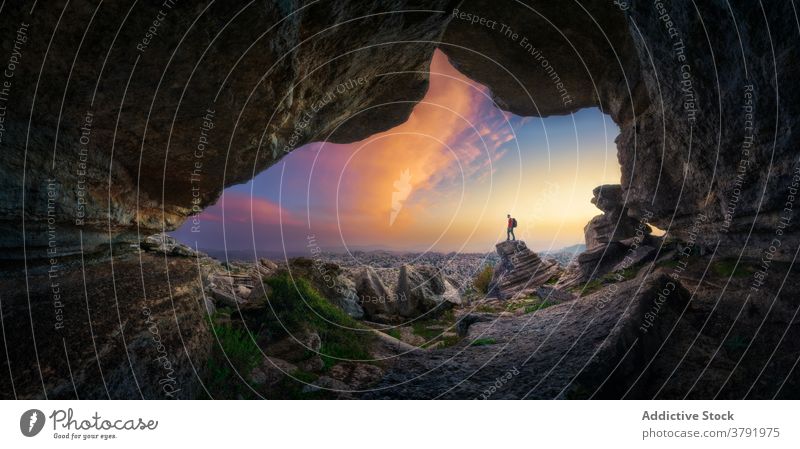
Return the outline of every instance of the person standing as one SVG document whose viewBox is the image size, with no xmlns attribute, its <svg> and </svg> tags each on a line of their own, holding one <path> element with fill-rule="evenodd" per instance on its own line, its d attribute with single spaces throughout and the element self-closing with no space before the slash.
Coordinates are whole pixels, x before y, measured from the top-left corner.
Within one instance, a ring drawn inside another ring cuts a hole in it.
<svg viewBox="0 0 800 449">
<path fill-rule="evenodd" d="M 517 225 L 516 219 L 512 218 L 510 214 L 507 215 L 508 220 L 507 225 L 507 241 L 511 240 L 514 241 L 516 240 L 514 233 L 514 229 Z"/>
</svg>

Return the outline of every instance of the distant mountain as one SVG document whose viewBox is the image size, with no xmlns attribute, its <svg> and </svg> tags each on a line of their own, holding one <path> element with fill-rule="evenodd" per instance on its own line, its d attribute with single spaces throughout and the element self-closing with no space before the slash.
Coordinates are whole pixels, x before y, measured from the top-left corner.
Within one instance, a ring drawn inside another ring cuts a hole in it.
<svg viewBox="0 0 800 449">
<path fill-rule="evenodd" d="M 543 251 L 539 252 L 540 255 L 547 258 L 553 259 L 561 265 L 564 266 L 568 265 L 576 256 L 586 250 L 586 244 L 577 244 L 569 246 L 557 250 L 549 251 Z"/>
</svg>

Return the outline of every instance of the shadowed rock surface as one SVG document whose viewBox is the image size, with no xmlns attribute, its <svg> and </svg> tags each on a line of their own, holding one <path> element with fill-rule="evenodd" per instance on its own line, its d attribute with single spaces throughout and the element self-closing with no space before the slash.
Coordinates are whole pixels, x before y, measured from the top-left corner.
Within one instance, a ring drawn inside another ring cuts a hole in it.
<svg viewBox="0 0 800 449">
<path fill-rule="evenodd" d="M 140 255 L 129 253 L 114 258 L 114 278 L 107 275 L 111 268 L 108 260 L 88 259 L 82 272 L 80 257 L 55 271 L 56 276 L 50 279 L 48 271 L 39 270 L 28 272 L 28 291 L 22 273 L 1 279 L 4 339 L 8 342 L 0 348 L 3 371 L 12 375 L 12 381 L 0 382 L 0 398 L 73 399 L 153 399 L 194 398 L 203 391 L 199 379 L 212 345 L 212 339 L 205 321 L 208 313 L 204 304 L 203 282 L 198 278 L 200 265 L 194 258 L 174 257 L 145 253 Z M 33 300 L 29 303 L 26 290 Z"/>
<path fill-rule="evenodd" d="M 557 305 L 520 317 L 477 320 L 469 327 L 467 339 L 459 345 L 429 353 L 414 353 L 401 358 L 365 398 L 428 398 L 490 399 L 625 398 L 792 398 L 800 392 L 800 373 L 793 369 L 800 346 L 788 334 L 800 336 L 792 318 L 798 302 L 793 297 L 796 287 L 782 293 L 783 307 L 769 309 L 767 300 L 751 305 L 745 298 L 748 280 L 735 280 L 732 286 L 737 292 L 720 305 L 712 282 L 698 279 L 707 260 L 694 260 L 690 271 L 676 277 L 672 270 L 657 270 L 647 275 L 645 270 L 635 279 L 611 286 L 578 300 Z M 740 309 L 748 310 L 746 316 L 736 316 Z M 772 348 L 775 352 L 759 351 L 758 347 Z M 697 288 L 694 297 L 688 292 Z"/>
</svg>

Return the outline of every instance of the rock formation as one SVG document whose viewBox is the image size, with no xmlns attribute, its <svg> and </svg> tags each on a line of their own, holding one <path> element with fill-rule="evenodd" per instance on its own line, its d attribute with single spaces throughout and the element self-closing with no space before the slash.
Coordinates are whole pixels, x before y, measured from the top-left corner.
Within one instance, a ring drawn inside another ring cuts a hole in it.
<svg viewBox="0 0 800 449">
<path fill-rule="evenodd" d="M 167 360 L 185 395 L 197 387 L 190 375 L 208 353 L 211 337 L 202 323 L 208 308 L 198 299 L 202 290 L 194 258 L 125 253 L 145 235 L 171 229 L 216 200 L 225 187 L 248 180 L 301 145 L 315 141 L 354 142 L 404 122 L 427 89 L 427 67 L 436 46 L 467 76 L 486 85 L 501 109 L 527 116 L 566 114 L 583 107 L 598 106 L 621 128 L 616 140 L 628 215 L 638 220 L 646 218 L 675 238 L 718 249 L 716 253 L 761 259 L 778 230 L 782 241 L 769 260 L 790 261 L 800 241 L 800 221 L 784 215 L 793 209 L 800 172 L 795 163 L 800 115 L 800 56 L 793 4 L 788 0 L 766 2 L 676 1 L 657 9 L 651 2 L 560 2 L 529 0 L 501 6 L 491 0 L 431 0 L 422 8 L 414 1 L 234 2 L 216 2 L 205 11 L 188 2 L 175 2 L 155 40 L 143 39 L 159 12 L 153 7 L 105 1 L 101 6 L 78 0 L 62 8 L 4 8 L 0 24 L 5 62 L 13 52 L 20 53 L 3 92 L 0 180 L 0 258 L 17 261 L 2 271 L 4 333 L 11 338 L 1 357 L 12 382 L 2 382 L 3 397 L 164 397 L 157 387 Z M 596 266 L 609 254 L 634 245 L 601 224 L 592 228 L 595 247 L 580 257 L 580 266 Z M 503 22 L 514 35 L 469 23 L 453 13 L 454 9 Z M 153 331 L 140 314 L 147 306 L 169 354 L 162 359 L 151 344 Z M 47 273 L 52 268 L 60 273 L 57 294 Z M 340 304 L 359 314 L 351 298 Z M 54 325 L 64 320 L 65 337 Z M 70 365 L 75 383 L 67 382 Z"/>
<path fill-rule="evenodd" d="M 386 287 L 374 268 L 367 266 L 361 272 L 357 274 L 356 283 L 356 290 L 359 298 L 360 304 L 365 313 L 365 317 L 371 321 L 382 322 L 391 321 L 393 316 L 397 313 L 397 303 L 395 294 Z"/>
<path fill-rule="evenodd" d="M 440 270 L 429 266 L 418 266 L 405 265 L 401 266 L 396 295 L 398 314 L 405 318 L 416 318 L 431 312 L 437 312 L 454 304 L 460 303 L 459 295 L 457 291 L 449 282 L 445 280 Z"/>
<path fill-rule="evenodd" d="M 592 202 L 604 213 L 595 217 L 584 227 L 586 251 L 580 253 L 568 267 L 565 275 L 559 282 L 559 286 L 563 288 L 572 287 L 601 277 L 613 271 L 621 271 L 646 261 L 655 256 L 658 239 L 651 236 L 652 230 L 647 222 L 630 217 L 624 201 L 623 192 L 620 185 L 605 185 L 594 188 Z"/>
<path fill-rule="evenodd" d="M 290 260 L 288 271 L 290 275 L 304 278 L 310 281 L 311 285 L 319 291 L 323 296 L 346 312 L 350 316 L 357 319 L 363 318 L 364 311 L 358 300 L 355 283 L 348 273 L 340 265 L 321 260 L 300 257 Z"/>
<path fill-rule="evenodd" d="M 591 250 L 599 246 L 606 245 L 611 242 L 617 242 L 632 237 L 636 234 L 639 221 L 632 217 L 628 216 L 628 209 L 625 205 L 621 185 L 604 185 L 594 188 L 592 201 L 603 213 L 592 218 L 584 228 L 586 249 Z M 643 234 L 650 234 L 652 229 L 648 226 L 642 229 Z"/>
<path fill-rule="evenodd" d="M 553 262 L 540 259 L 534 252 L 529 249 L 523 241 L 506 241 L 496 244 L 496 250 L 501 259 L 495 266 L 493 276 L 489 288 L 489 295 L 503 299 L 511 299 L 534 295 L 539 287 L 558 275 L 560 271 L 558 264 Z"/>
<path fill-rule="evenodd" d="M 684 239 L 698 215 L 704 215 L 702 241 L 724 240 L 719 250 L 741 249 L 741 237 L 754 221 L 753 240 L 773 234 L 794 177 L 793 151 L 798 145 L 797 126 L 800 90 L 791 88 L 797 80 L 799 46 L 790 39 L 773 39 L 794 29 L 791 2 L 779 0 L 763 7 L 753 2 L 674 3 L 661 12 L 648 3 L 630 2 L 623 9 L 607 2 L 561 3 L 531 0 L 499 8 L 492 0 L 430 1 L 422 13 L 413 1 L 354 0 L 345 2 L 324 1 L 295 8 L 291 2 L 217 3 L 196 17 L 194 5 L 176 3 L 154 42 L 141 40 L 158 11 L 105 3 L 87 28 L 94 6 L 81 1 L 64 10 L 39 7 L 33 15 L 23 8 L 5 11 L 0 26 L 3 36 L 21 36 L 23 58 L 16 66 L 4 127 L 5 164 L 0 168 L 2 256 L 21 258 L 23 218 L 28 257 L 40 256 L 47 245 L 48 218 L 55 222 L 62 254 L 95 247 L 112 239 L 137 242 L 137 232 L 172 230 L 191 214 L 214 202 L 226 186 L 247 180 L 294 149 L 310 141 L 353 142 L 403 122 L 427 88 L 426 68 L 437 44 L 459 70 L 488 87 L 500 108 L 522 115 L 563 114 L 598 105 L 621 127 L 617 143 L 624 189 L 632 217 L 652 213 L 652 223 Z M 454 9 L 503 23 L 515 31 L 513 36 L 460 19 Z M 792 255 L 785 243 L 774 257 L 787 261 Z M 30 33 L 30 28 L 54 30 L 50 33 Z M 664 31 L 665 14 L 674 28 Z M 333 101 L 319 102 L 338 89 Z M 762 248 L 746 248 L 749 254 L 759 254 Z M 770 31 L 741 34 L 741 29 Z M 796 232 L 784 236 L 796 243 Z"/>
</svg>

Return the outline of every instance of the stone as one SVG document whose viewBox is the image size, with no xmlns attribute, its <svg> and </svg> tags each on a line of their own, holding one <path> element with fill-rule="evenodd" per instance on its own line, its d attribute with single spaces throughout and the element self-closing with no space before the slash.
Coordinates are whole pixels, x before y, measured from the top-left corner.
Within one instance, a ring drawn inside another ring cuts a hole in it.
<svg viewBox="0 0 800 449">
<path fill-rule="evenodd" d="M 359 271 L 355 279 L 355 286 L 358 297 L 366 318 L 380 323 L 396 314 L 398 304 L 396 296 L 388 290 L 374 268 L 368 266 Z"/>
<path fill-rule="evenodd" d="M 540 259 L 535 253 L 527 248 L 525 242 L 517 240 L 518 241 L 506 241 L 496 244 L 496 250 L 501 259 L 495 266 L 492 279 L 489 286 L 489 296 L 504 299 L 510 299 L 529 296 L 535 293 L 536 289 L 547 282 L 552 278 L 558 276 L 561 271 L 557 263 Z"/>
<path fill-rule="evenodd" d="M 284 360 L 272 357 L 264 357 L 263 361 L 251 371 L 250 376 L 251 380 L 258 385 L 262 385 L 268 387 L 272 387 L 276 385 L 283 379 L 297 371 L 297 366 Z"/>
<path fill-rule="evenodd" d="M 400 316 L 408 318 L 417 317 L 432 311 L 440 311 L 453 305 L 444 295 L 447 291 L 445 281 L 441 271 L 432 266 L 424 265 L 415 266 L 404 264 L 400 269 L 397 291 L 397 311 Z"/>
<path fill-rule="evenodd" d="M 325 366 L 323 361 L 319 354 L 313 354 L 312 356 L 304 360 L 297 362 L 297 366 L 302 370 L 308 372 L 317 372 L 322 370 Z"/>
<path fill-rule="evenodd" d="M 273 343 L 268 344 L 264 350 L 266 354 L 272 357 L 276 357 L 297 364 L 309 358 L 309 354 L 318 354 L 321 347 L 321 340 L 319 334 L 313 331 L 301 331 L 293 334 Z"/>
<path fill-rule="evenodd" d="M 385 372 L 379 367 L 374 365 L 363 363 L 354 363 L 346 362 L 334 365 L 329 372 L 329 376 L 348 385 L 349 388 L 354 390 L 367 388 L 381 379 Z"/>
<path fill-rule="evenodd" d="M 650 260 L 655 256 L 657 249 L 654 247 L 647 245 L 643 245 L 634 249 L 626 255 L 622 261 L 612 268 L 612 272 L 621 271 L 631 267 Z"/>
<path fill-rule="evenodd" d="M 463 337 L 468 334 L 469 328 L 472 324 L 480 322 L 489 322 L 495 320 L 498 315 L 483 313 L 468 313 L 462 316 L 457 319 L 456 329 L 457 335 Z"/>
<path fill-rule="evenodd" d="M 288 271 L 291 275 L 304 278 L 328 300 L 340 308 L 350 316 L 356 319 L 363 319 L 365 310 L 360 305 L 355 283 L 341 266 L 318 259 L 299 257 L 289 261 Z"/>
<path fill-rule="evenodd" d="M 596 187 L 593 191 L 594 196 L 591 201 L 604 213 L 593 218 L 584 228 L 586 248 L 591 249 L 613 242 L 617 242 L 635 237 L 638 231 L 642 234 L 642 238 L 651 233 L 650 226 L 641 226 L 639 220 L 628 216 L 628 210 L 625 206 L 621 185 L 604 185 Z"/>
<path fill-rule="evenodd" d="M 236 296 L 232 291 L 221 288 L 212 287 L 210 290 L 211 296 L 215 299 L 216 303 L 222 307 L 230 307 L 235 309 L 246 301 Z"/>
<path fill-rule="evenodd" d="M 304 393 L 323 392 L 332 394 L 338 396 L 348 397 L 347 393 L 351 391 L 351 388 L 345 383 L 339 380 L 326 376 L 321 376 L 310 384 L 304 385 L 301 391 Z"/>
</svg>

